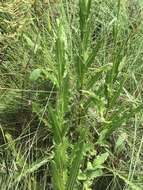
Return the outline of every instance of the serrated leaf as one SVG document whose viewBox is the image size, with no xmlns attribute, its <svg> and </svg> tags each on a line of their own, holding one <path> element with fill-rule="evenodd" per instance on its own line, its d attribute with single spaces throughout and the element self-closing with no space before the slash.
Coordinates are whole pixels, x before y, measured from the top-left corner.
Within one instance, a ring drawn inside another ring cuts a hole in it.
<svg viewBox="0 0 143 190">
<path fill-rule="evenodd" d="M 85 173 L 81 172 L 80 172 L 78 176 L 78 180 L 83 181 L 87 180 L 87 175 Z"/>
<path fill-rule="evenodd" d="M 91 180 L 95 180 L 94 179 L 103 175 L 103 171 L 100 169 L 96 169 L 98 170 L 91 171 L 89 176 L 89 173 L 88 175 Z"/>
<path fill-rule="evenodd" d="M 98 169 L 96 168 L 101 168 L 102 164 L 104 164 L 104 163 L 107 159 L 109 157 L 109 153 L 107 152 L 105 153 L 104 153 L 100 155 L 99 154 L 95 160 L 94 161 L 93 166 L 94 170 L 95 168 Z"/>
<path fill-rule="evenodd" d="M 56 144 L 60 144 L 62 141 L 62 136 L 61 129 L 59 125 L 58 119 L 57 118 L 57 114 L 55 113 L 55 109 L 54 111 L 50 105 L 49 104 L 48 111 L 49 109 L 49 114 L 52 130 L 53 128 L 54 140 L 56 143 Z"/>
</svg>

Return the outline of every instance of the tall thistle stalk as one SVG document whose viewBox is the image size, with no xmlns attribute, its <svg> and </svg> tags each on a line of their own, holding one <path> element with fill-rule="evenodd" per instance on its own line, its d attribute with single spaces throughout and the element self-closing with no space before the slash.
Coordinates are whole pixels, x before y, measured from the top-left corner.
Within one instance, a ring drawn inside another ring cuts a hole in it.
<svg viewBox="0 0 143 190">
<path fill-rule="evenodd" d="M 86 67 L 86 61 L 87 51 L 89 46 L 88 46 L 90 34 L 90 16 L 91 0 L 79 0 L 79 9 L 80 27 L 80 38 L 79 53 L 77 61 L 75 65 L 77 74 L 77 88 L 80 93 L 82 89 L 84 84 L 83 85 L 85 73 L 87 72 Z"/>
<path fill-rule="evenodd" d="M 54 157 L 52 162 L 53 180 L 53 185 L 55 190 L 73 190 L 75 186 L 81 162 L 83 155 L 84 140 L 84 136 L 82 130 L 82 122 L 81 117 L 83 113 L 81 104 L 82 100 L 82 91 L 84 88 L 84 78 L 86 70 L 86 54 L 88 46 L 89 35 L 90 25 L 89 15 L 90 15 L 91 0 L 80 0 L 79 2 L 80 32 L 80 41 L 78 57 L 76 63 L 75 62 L 76 75 L 78 98 L 78 118 L 77 127 L 81 129 L 79 136 L 78 141 L 75 147 L 73 152 L 75 152 L 72 158 L 69 159 L 67 152 L 69 138 L 68 135 L 68 131 L 69 125 L 68 127 L 65 121 L 65 113 L 67 112 L 68 104 L 68 75 L 66 67 L 67 62 L 66 57 L 66 51 L 65 49 L 66 39 L 65 30 L 61 21 L 58 25 L 58 31 L 56 43 L 56 51 L 57 73 L 57 80 L 58 100 L 55 109 L 49 108 L 49 112 L 51 120 L 51 124 L 53 129 L 54 141 Z M 68 158 L 71 162 L 70 167 L 68 164 Z"/>
<path fill-rule="evenodd" d="M 79 0 L 79 11 L 80 39 L 80 43 L 78 49 L 78 53 L 77 58 L 75 63 L 76 77 L 76 86 L 78 102 L 77 105 L 77 114 L 78 112 L 77 119 L 77 126 L 79 133 L 79 135 L 75 153 L 74 158 L 71 164 L 69 175 L 66 187 L 67 190 L 73 190 L 75 186 L 76 182 L 76 181 L 80 167 L 81 162 L 83 158 L 84 147 L 85 139 L 85 134 L 84 124 L 84 120 L 82 119 L 85 113 L 84 112 L 84 108 L 82 104 L 83 100 L 83 96 L 82 92 L 85 88 L 84 80 L 85 78 L 85 74 L 87 73 L 87 69 L 88 69 L 86 64 L 89 45 L 90 31 L 90 16 L 91 0 Z"/>
<path fill-rule="evenodd" d="M 53 128 L 54 142 L 55 145 L 54 150 L 54 158 L 52 162 L 53 180 L 53 185 L 55 190 L 65 190 L 65 186 L 67 177 L 67 145 L 68 141 L 66 136 L 67 132 L 67 127 L 65 123 L 64 117 L 67 110 L 68 94 L 68 80 L 66 72 L 66 60 L 65 43 L 66 39 L 64 31 L 63 24 L 59 21 L 57 28 L 58 26 L 58 31 L 56 43 L 56 52 L 57 72 L 57 80 L 58 98 L 55 110 L 52 110 L 52 108 L 48 109 L 51 117 L 51 124 Z"/>
</svg>

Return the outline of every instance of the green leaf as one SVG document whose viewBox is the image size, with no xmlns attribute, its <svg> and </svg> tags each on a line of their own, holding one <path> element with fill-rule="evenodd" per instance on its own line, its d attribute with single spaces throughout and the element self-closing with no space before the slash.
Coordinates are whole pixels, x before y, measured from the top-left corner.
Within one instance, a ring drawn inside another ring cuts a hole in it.
<svg viewBox="0 0 143 190">
<path fill-rule="evenodd" d="M 47 69 L 43 69 L 42 71 L 46 79 L 46 80 L 50 80 L 54 85 L 58 87 L 58 83 L 56 75 L 58 74 L 54 71 Z"/>
<path fill-rule="evenodd" d="M 39 79 L 41 77 L 42 69 L 38 69 L 38 68 L 34 70 L 33 70 L 30 75 L 30 79 L 31 81 L 35 81 Z"/>
<path fill-rule="evenodd" d="M 101 168 L 102 167 L 102 163 L 103 165 L 104 163 L 107 159 L 109 157 L 109 153 L 107 152 L 105 153 L 104 153 L 100 155 L 99 154 L 95 160 L 94 159 L 93 168 L 96 169 Z"/>
<path fill-rule="evenodd" d="M 78 176 L 78 180 L 83 181 L 87 180 L 87 175 L 81 171 L 80 172 Z"/>
<path fill-rule="evenodd" d="M 103 173 L 102 169 L 95 169 L 97 170 L 88 171 L 86 172 L 89 179 L 93 181 L 95 179 L 98 177 L 102 176 L 103 174 Z"/>
<path fill-rule="evenodd" d="M 53 128 L 54 140 L 56 144 L 60 144 L 62 141 L 62 136 L 61 129 L 59 125 L 58 119 L 57 118 L 57 114 L 55 113 L 55 109 L 54 111 L 50 105 L 49 104 L 48 111 L 49 109 L 49 114 L 52 130 Z"/>
</svg>

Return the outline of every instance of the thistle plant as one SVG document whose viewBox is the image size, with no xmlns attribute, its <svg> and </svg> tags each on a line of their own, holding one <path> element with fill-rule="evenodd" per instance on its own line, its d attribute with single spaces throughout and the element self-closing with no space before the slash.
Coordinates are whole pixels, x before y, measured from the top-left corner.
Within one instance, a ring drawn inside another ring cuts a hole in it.
<svg viewBox="0 0 143 190">
<path fill-rule="evenodd" d="M 0 148 L 1 166 L 0 180 L 2 190 L 45 190 L 49 189 L 56 190 L 73 190 L 110 189 L 114 190 L 123 189 L 142 190 L 141 164 L 143 139 L 141 134 L 142 126 L 142 51 L 142 33 L 141 26 L 136 28 L 136 34 L 134 26 L 136 23 L 134 18 L 130 19 L 128 9 L 129 2 L 121 0 L 115 1 L 111 0 L 97 1 L 88 0 L 34 1 L 23 1 L 15 0 L 13 5 L 12 1 L 1 2 L 0 19 L 2 26 L 1 38 L 6 47 L 4 55 L 0 56 L 0 67 L 1 71 L 0 90 L 1 94 L 0 103 L 0 139 L 1 143 Z M 15 27 L 19 24 L 18 31 Z"/>
<path fill-rule="evenodd" d="M 69 99 L 72 95 L 69 90 L 70 88 L 70 83 L 69 64 L 67 56 L 66 45 L 68 41 L 66 30 L 62 21 L 58 21 L 58 29 L 56 43 L 56 49 L 57 85 L 57 102 L 55 108 L 49 108 L 49 112 L 51 121 L 51 126 L 53 130 L 54 142 L 54 157 L 52 162 L 53 180 L 53 185 L 55 190 L 69 190 L 78 189 L 77 180 L 82 164 L 85 164 L 87 139 L 89 131 L 86 127 L 88 111 L 95 106 L 98 111 L 102 121 L 99 135 L 96 140 L 97 145 L 102 146 L 115 130 L 130 118 L 142 108 L 142 106 L 134 108 L 126 108 L 122 107 L 109 117 L 108 114 L 117 100 L 123 88 L 125 77 L 121 82 L 115 91 L 115 85 L 119 72 L 119 66 L 124 56 L 123 52 L 125 47 L 124 42 L 117 46 L 119 35 L 118 31 L 120 11 L 120 0 L 117 4 L 117 20 L 113 27 L 113 43 L 114 47 L 113 54 L 113 63 L 106 64 L 97 68 L 91 76 L 88 76 L 92 67 L 94 68 L 95 59 L 105 40 L 101 38 L 97 40 L 96 44 L 93 48 L 91 42 L 92 34 L 91 25 L 92 21 L 91 8 L 92 0 L 79 0 L 79 43 L 77 46 L 78 51 L 76 52 L 74 62 L 74 76 L 76 84 L 74 89 L 76 93 L 76 100 L 77 104 L 75 105 L 76 115 L 76 125 L 72 126 L 73 133 L 77 133 L 76 144 L 71 145 L 72 140 L 69 134 L 70 128 L 66 117 L 66 113 L 70 112 L 71 103 Z M 105 154 L 97 157 L 92 164 L 95 165 L 92 169 L 99 172 L 98 168 L 108 158 L 108 149 Z M 96 91 L 93 89 L 98 80 L 105 75 L 105 83 Z M 83 184 L 83 188 L 88 189 L 92 183 Z M 73 154 L 69 154 L 69 149 L 72 149 Z"/>
<path fill-rule="evenodd" d="M 79 132 L 76 146 L 75 147 L 76 150 L 72 150 L 75 152 L 72 156 L 72 159 L 68 154 L 67 150 L 70 148 L 69 143 L 70 140 L 69 135 L 69 127 L 65 116 L 68 110 L 69 104 L 69 82 L 68 84 L 69 77 L 65 46 L 67 42 L 66 35 L 64 32 L 62 21 L 58 23 L 58 31 L 56 43 L 56 53 L 57 75 L 57 96 L 58 96 L 56 105 L 56 109 L 49 108 L 51 123 L 53 129 L 54 141 L 54 157 L 52 162 L 53 180 L 54 189 L 61 190 L 73 190 L 75 186 L 83 154 L 83 149 L 85 141 L 83 131 L 84 126 L 83 125 L 84 122 L 81 118 L 84 113 L 82 106 L 82 102 L 83 98 L 82 91 L 84 88 L 84 80 L 85 74 L 87 67 L 85 62 L 86 60 L 86 55 L 88 47 L 90 33 L 88 32 L 90 28 L 90 15 L 91 1 L 79 1 L 79 5 L 80 11 L 79 9 L 80 25 L 80 39 L 79 50 L 75 64 L 76 76 L 76 88 L 78 95 L 77 97 L 78 101 L 78 105 L 76 105 L 77 112 L 78 114 L 78 118 L 76 123 L 76 127 L 79 128 Z M 72 161 L 69 167 L 68 161 L 70 157 Z"/>
</svg>

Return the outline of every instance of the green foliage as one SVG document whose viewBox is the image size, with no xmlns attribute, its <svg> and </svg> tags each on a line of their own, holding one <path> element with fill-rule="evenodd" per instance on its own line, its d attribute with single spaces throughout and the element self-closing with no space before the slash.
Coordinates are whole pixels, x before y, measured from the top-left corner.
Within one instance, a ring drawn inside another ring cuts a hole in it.
<svg viewBox="0 0 143 190">
<path fill-rule="evenodd" d="M 2 170 L 0 174 L 0 181 L 2 190 L 44 190 L 48 189 L 61 190 L 73 190 L 110 189 L 114 190 L 123 189 L 141 189 L 143 184 L 141 175 L 142 169 L 142 149 L 143 139 L 141 134 L 142 126 L 142 45 L 143 41 L 142 36 L 143 31 L 141 19 L 142 15 L 141 2 L 136 0 L 136 3 L 121 0 L 115 1 L 70 0 L 52 1 L 19 1 L 15 1 L 0 2 L 0 45 L 2 45 L 0 56 L 0 150 L 0 166 Z M 136 23 L 131 12 L 131 5 L 135 5 Z M 103 185 L 99 185 L 101 179 Z"/>
</svg>

